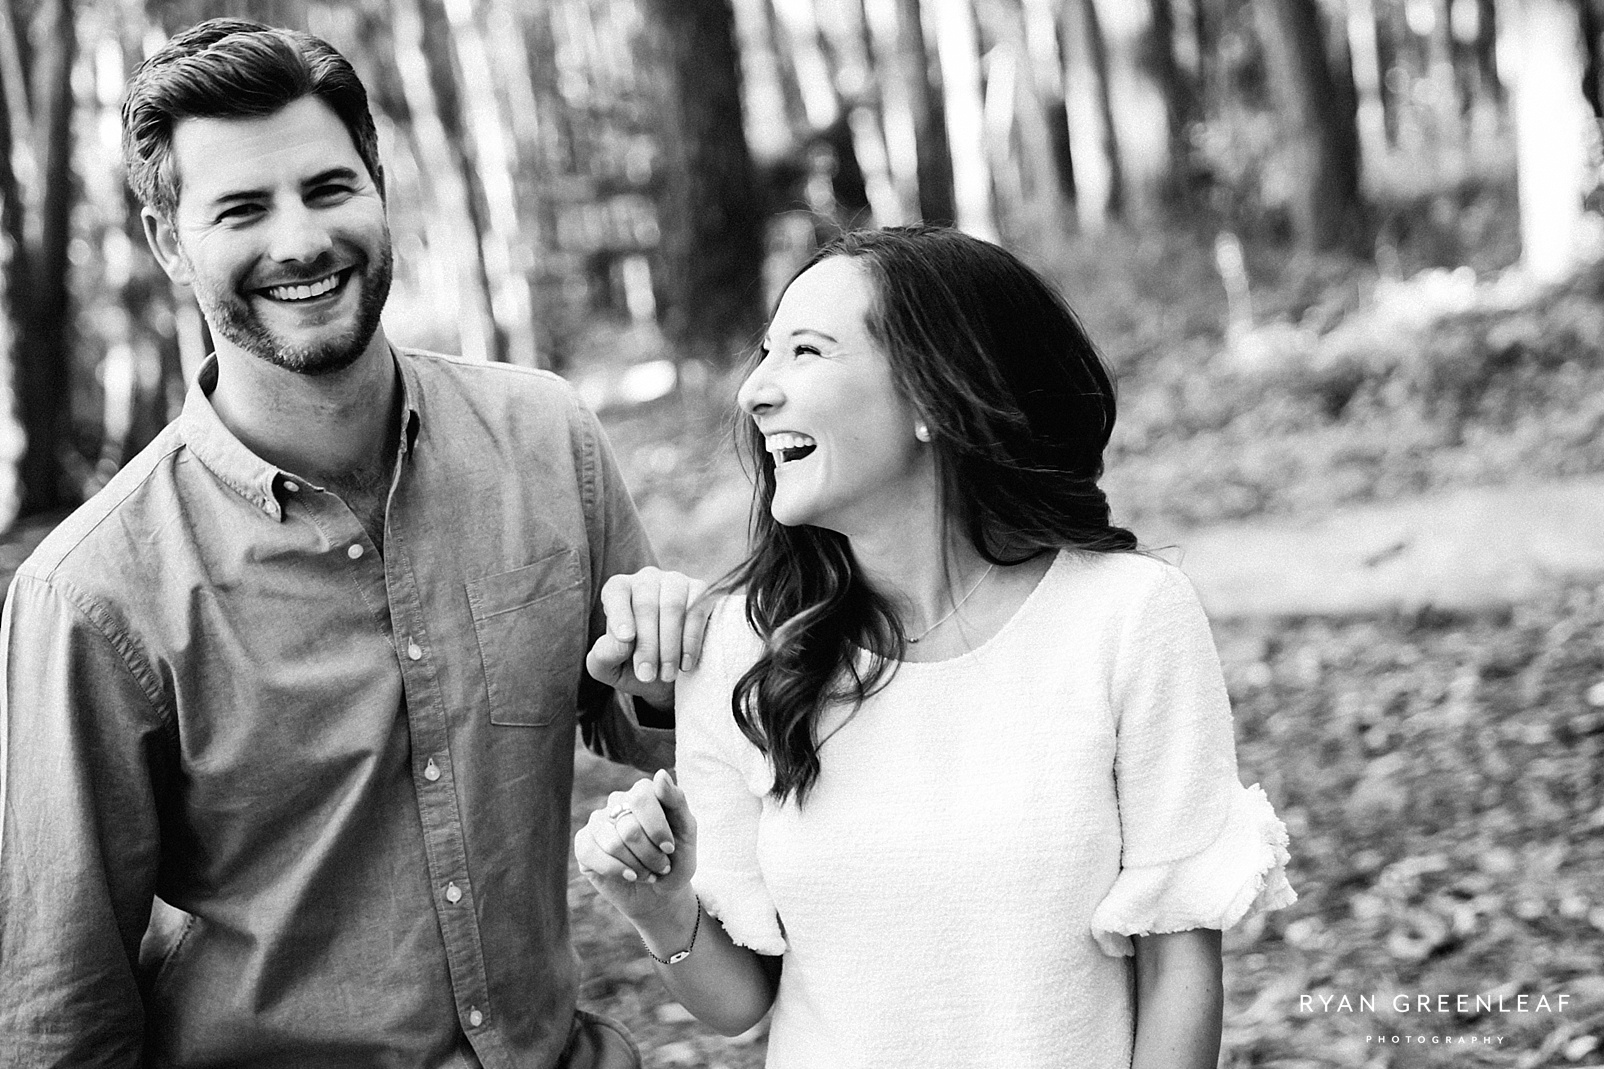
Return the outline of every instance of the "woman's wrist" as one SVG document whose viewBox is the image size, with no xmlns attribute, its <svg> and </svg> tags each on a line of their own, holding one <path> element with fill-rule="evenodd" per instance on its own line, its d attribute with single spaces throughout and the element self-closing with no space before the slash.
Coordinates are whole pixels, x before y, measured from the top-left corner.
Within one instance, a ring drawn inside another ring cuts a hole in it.
<svg viewBox="0 0 1604 1069">
<path fill-rule="evenodd" d="M 686 886 L 651 912 L 631 919 L 648 950 L 658 959 L 666 959 L 688 947 L 698 924 L 701 908 L 698 898 L 690 887 Z"/>
</svg>

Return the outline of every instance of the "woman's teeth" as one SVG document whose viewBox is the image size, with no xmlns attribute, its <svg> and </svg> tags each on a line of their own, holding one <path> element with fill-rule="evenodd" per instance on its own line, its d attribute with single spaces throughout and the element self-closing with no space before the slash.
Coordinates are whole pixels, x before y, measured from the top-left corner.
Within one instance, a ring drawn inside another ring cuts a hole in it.
<svg viewBox="0 0 1604 1069">
<path fill-rule="evenodd" d="M 766 450 L 773 456 L 776 465 L 781 465 L 799 460 L 810 454 L 816 449 L 817 443 L 809 436 L 791 432 L 784 432 L 768 436 L 765 445 Z"/>
<path fill-rule="evenodd" d="M 281 301 L 296 301 L 307 300 L 327 294 L 337 287 L 340 277 L 338 273 L 311 283 L 271 287 L 265 291 L 269 297 Z"/>
</svg>

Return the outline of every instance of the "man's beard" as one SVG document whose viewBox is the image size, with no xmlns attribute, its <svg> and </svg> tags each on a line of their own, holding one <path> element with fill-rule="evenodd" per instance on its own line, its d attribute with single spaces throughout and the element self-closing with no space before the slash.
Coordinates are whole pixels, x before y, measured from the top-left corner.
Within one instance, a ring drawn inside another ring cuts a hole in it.
<svg viewBox="0 0 1604 1069">
<path fill-rule="evenodd" d="M 320 376 L 339 372 L 352 365 L 363 353 L 377 329 L 392 281 L 393 257 L 387 231 L 375 259 L 365 260 L 352 268 L 353 276 L 345 281 L 346 286 L 360 283 L 361 289 L 355 322 L 351 329 L 311 345 L 292 344 L 271 332 L 248 301 L 233 291 L 222 298 L 198 285 L 193 290 L 210 329 L 251 355 L 289 371 L 310 376 Z M 327 272 L 312 272 L 311 277 Z"/>
</svg>

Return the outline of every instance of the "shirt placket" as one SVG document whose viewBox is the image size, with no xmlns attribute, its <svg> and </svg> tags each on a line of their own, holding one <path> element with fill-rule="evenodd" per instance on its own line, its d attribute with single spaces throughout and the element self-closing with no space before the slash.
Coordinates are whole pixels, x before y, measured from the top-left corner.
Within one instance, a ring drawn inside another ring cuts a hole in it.
<svg viewBox="0 0 1604 1069">
<path fill-rule="evenodd" d="M 381 575 L 391 620 L 392 638 L 403 681 L 404 703 L 412 746 L 413 780 L 422 827 L 435 909 L 443 937 L 459 1022 L 483 1061 L 490 1066 L 504 1053 L 494 1024 L 477 915 L 475 890 L 467 868 L 464 821 L 458 798 L 446 707 L 435 667 L 438 646 L 431 638 L 429 607 L 410 560 L 404 471 L 390 502 Z"/>
</svg>

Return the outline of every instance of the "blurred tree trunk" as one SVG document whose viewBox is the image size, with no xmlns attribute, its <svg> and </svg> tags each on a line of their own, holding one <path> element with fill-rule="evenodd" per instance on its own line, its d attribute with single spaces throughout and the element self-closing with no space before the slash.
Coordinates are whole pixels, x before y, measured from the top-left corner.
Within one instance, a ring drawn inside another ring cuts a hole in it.
<svg viewBox="0 0 1604 1069">
<path fill-rule="evenodd" d="M 468 169 L 476 181 L 476 204 L 482 202 L 481 254 L 485 267 L 491 313 L 496 329 L 496 358 L 531 366 L 539 365 L 527 273 L 530 243 L 525 233 L 513 177 L 520 169 L 517 145 L 509 123 L 504 120 L 498 84 L 505 85 L 511 74 L 494 61 L 483 25 L 497 5 L 483 0 L 445 0 L 444 7 L 455 52 L 457 81 L 461 86 L 459 126 L 465 125 L 467 137 L 461 137 Z M 498 52 L 494 59 L 505 59 L 505 52 Z M 511 25 L 503 21 L 503 32 Z"/>
<path fill-rule="evenodd" d="M 1331 249 L 1343 243 L 1359 209 L 1358 135 L 1351 86 L 1342 85 L 1328 61 L 1324 30 L 1315 0 L 1254 0 L 1255 13 L 1274 96 L 1285 126 L 1292 166 L 1291 212 L 1297 241 L 1307 249 Z"/>
<path fill-rule="evenodd" d="M 1357 99 L 1356 123 L 1362 158 L 1372 166 L 1379 165 L 1387 155 L 1388 147 L 1381 67 L 1374 0 L 1347 0 L 1346 31 L 1350 60 Z"/>
<path fill-rule="evenodd" d="M 76 41 L 71 0 L 44 0 L 35 7 L 27 48 L 18 37 L 20 5 L 8 0 L 5 25 L 0 26 L 9 74 L 4 79 L 8 128 L 0 170 L 0 212 L 11 255 L 5 274 L 5 308 L 19 415 L 27 441 L 19 466 L 22 517 L 75 503 L 78 495 L 68 484 L 64 463 L 71 434 L 70 305 L 68 248 L 72 186 L 71 163 L 72 72 Z M 19 157 L 30 161 L 32 174 L 16 175 L 10 163 Z M 28 98 L 20 102 L 13 98 L 26 83 Z"/>
<path fill-rule="evenodd" d="M 1009 233 L 1028 235 L 1033 239 L 1048 240 L 1066 229 L 1067 203 L 1047 105 L 1062 96 L 1057 77 L 1061 72 L 1051 11 L 1027 4 L 1021 13 L 1003 5 L 988 4 L 978 8 L 987 37 L 995 43 L 991 53 L 992 76 L 988 81 L 988 97 L 1008 95 L 1008 100 L 997 100 L 997 111 L 1010 121 L 997 123 L 993 135 L 994 168 L 999 196 L 1006 188 L 1017 202 L 1008 206 Z M 1006 80 L 997 77 L 1006 61 L 1013 75 Z M 1010 174 L 1006 184 L 1000 176 Z"/>
<path fill-rule="evenodd" d="M 1061 211 L 1065 209 L 1073 189 L 1070 148 L 1064 90 L 1064 64 L 1061 49 L 1061 32 L 1059 10 L 1063 5 L 1057 0 L 1024 0 L 1022 10 L 1025 39 L 1031 69 L 1035 103 L 1044 124 L 1051 179 Z M 1058 220 L 1060 227 L 1069 220 Z"/>
<path fill-rule="evenodd" d="M 758 192 L 743 129 L 733 15 L 729 0 L 644 0 L 648 32 L 660 50 L 668 89 L 663 105 L 664 182 L 660 200 L 665 297 L 664 330 L 681 354 L 728 367 L 760 328 L 763 317 L 762 275 L 764 252 Z"/>
<path fill-rule="evenodd" d="M 1076 213 L 1082 232 L 1094 234 L 1103 230 L 1119 209 L 1121 198 L 1118 138 L 1108 91 L 1108 60 L 1097 11 L 1092 0 L 1067 0 L 1064 9 L 1064 42 L 1065 99 Z"/>
<path fill-rule="evenodd" d="M 916 136 L 919 209 L 921 217 L 928 222 L 950 224 L 956 219 L 952 162 L 941 96 L 932 86 L 930 53 L 927 46 L 920 0 L 894 0 L 897 16 L 897 50 L 903 58 L 902 77 L 905 81 Z M 869 0 L 879 4 L 885 0 Z"/>
<path fill-rule="evenodd" d="M 1496 55 L 1498 25 L 1497 0 L 1476 0 L 1478 34 L 1475 48 L 1478 71 L 1484 91 L 1488 92 L 1496 103 L 1502 104 L 1504 97 L 1504 87 L 1499 75 Z"/>
<path fill-rule="evenodd" d="M 834 0 L 822 25 L 824 37 L 837 59 L 835 74 L 838 94 L 845 112 L 853 152 L 865 179 L 865 194 L 876 226 L 898 226 L 910 221 L 915 213 L 905 208 L 889 150 L 881 100 L 870 51 L 869 36 L 862 0 Z"/>
<path fill-rule="evenodd" d="M 1583 49 L 1578 9 L 1564 0 L 1509 0 L 1499 8 L 1504 27 L 1513 37 L 1512 100 L 1517 139 L 1517 164 L 1523 260 L 1531 274 L 1543 282 L 1561 278 L 1574 266 L 1587 173 L 1585 129 L 1588 117 L 1582 91 Z"/>
<path fill-rule="evenodd" d="M 772 0 L 774 12 L 789 43 L 789 49 L 806 120 L 815 134 L 832 126 L 840 117 L 842 105 L 837 95 L 835 81 L 822 42 L 813 0 Z"/>
<path fill-rule="evenodd" d="M 1173 109 L 1177 94 L 1174 84 L 1175 68 L 1170 40 L 1161 35 L 1154 5 L 1168 0 L 1092 0 L 1106 51 L 1106 84 L 1118 149 L 1117 166 L 1121 176 L 1121 214 L 1137 222 L 1157 219 L 1178 185 L 1176 178 L 1178 161 L 1173 152 L 1179 121 Z"/>
<path fill-rule="evenodd" d="M 440 12 L 432 10 L 435 0 L 396 0 L 392 7 L 395 60 L 407 111 L 406 130 L 414 141 L 428 195 L 440 214 L 431 216 L 427 227 L 430 245 L 440 254 L 451 256 L 458 265 L 457 319 L 462 355 L 472 359 L 499 359 L 500 347 L 488 301 L 489 285 L 482 256 L 482 225 L 463 148 L 460 120 L 449 56 L 438 53 L 450 43 Z"/>
<path fill-rule="evenodd" d="M 1190 149 L 1188 128 L 1196 95 L 1177 58 L 1177 26 L 1170 0 L 1153 0 L 1153 26 L 1151 36 L 1150 64 L 1155 81 L 1163 93 L 1168 143 L 1168 166 L 1160 192 L 1169 202 L 1184 206 L 1189 195 L 1186 179 Z"/>
<path fill-rule="evenodd" d="M 935 28 L 944 103 L 945 121 L 953 169 L 955 225 L 977 237 L 994 241 L 998 237 L 985 139 L 984 102 L 976 23 L 970 0 L 925 0 Z"/>
<path fill-rule="evenodd" d="M 786 85 L 785 65 L 774 38 L 774 12 L 768 0 L 736 0 L 735 10 L 743 79 L 743 97 L 746 135 L 753 157 L 763 164 L 771 164 L 786 154 L 797 142 Z"/>
</svg>

